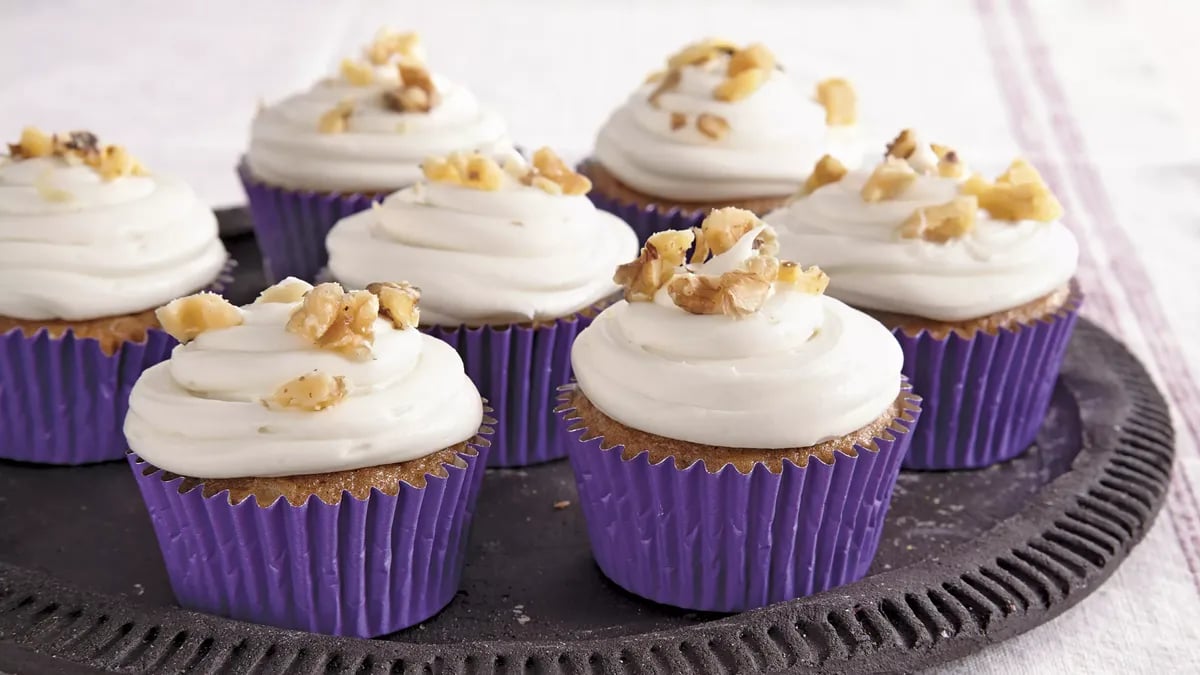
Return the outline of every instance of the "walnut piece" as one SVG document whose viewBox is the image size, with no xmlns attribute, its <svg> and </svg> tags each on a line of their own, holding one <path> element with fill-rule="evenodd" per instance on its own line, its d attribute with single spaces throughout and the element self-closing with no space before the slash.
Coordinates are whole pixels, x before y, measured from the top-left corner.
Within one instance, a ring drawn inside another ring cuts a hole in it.
<svg viewBox="0 0 1200 675">
<path fill-rule="evenodd" d="M 649 103 L 655 107 L 659 107 L 661 96 L 667 92 L 672 91 L 678 86 L 682 78 L 681 72 L 677 69 L 671 69 L 659 80 L 656 88 L 649 94 L 647 99 Z"/>
<path fill-rule="evenodd" d="M 352 100 L 343 100 L 334 107 L 321 115 L 318 121 L 318 132 L 325 134 L 338 134 L 343 133 L 347 130 L 348 124 L 348 120 L 354 112 L 356 103 Z"/>
<path fill-rule="evenodd" d="M 300 301 L 304 295 L 313 289 L 313 285 L 294 277 L 289 277 L 267 288 L 256 298 L 255 303 L 291 303 Z"/>
<path fill-rule="evenodd" d="M 776 231 L 771 226 L 765 226 L 755 238 L 752 244 L 752 249 L 761 255 L 776 257 L 779 252 L 779 245 Z"/>
<path fill-rule="evenodd" d="M 965 168 L 956 151 L 946 146 L 938 144 L 931 144 L 931 148 L 938 158 L 938 175 L 942 177 L 953 178 L 961 178 L 965 172 Z"/>
<path fill-rule="evenodd" d="M 706 113 L 702 113 L 697 117 L 696 124 L 698 130 L 705 136 L 714 140 L 721 140 L 727 135 L 730 129 L 728 121 L 723 117 L 716 115 Z"/>
<path fill-rule="evenodd" d="M 264 402 L 268 408 L 279 410 L 284 409 L 294 409 L 310 412 L 321 411 L 339 403 L 346 397 L 348 390 L 344 377 L 331 375 L 316 370 L 300 376 L 283 384 Z"/>
<path fill-rule="evenodd" d="M 741 269 L 751 273 L 765 280 L 769 283 L 773 283 L 778 277 L 782 264 L 778 258 L 770 254 L 760 254 L 749 257 L 741 266 Z"/>
<path fill-rule="evenodd" d="M 419 33 L 411 32 L 400 33 L 381 28 L 374 40 L 364 49 L 364 55 L 369 62 L 375 65 L 383 65 L 391 61 L 393 57 L 398 56 L 405 60 L 421 62 Z"/>
<path fill-rule="evenodd" d="M 962 192 L 977 197 L 979 207 L 985 209 L 993 219 L 1014 221 L 1029 220 L 1050 222 L 1062 217 L 1062 207 L 1034 167 L 1023 159 L 1017 159 L 992 184 L 976 174 L 963 183 Z"/>
<path fill-rule="evenodd" d="M 673 70 L 688 66 L 703 64 L 721 54 L 733 54 L 737 49 L 736 44 L 730 41 L 718 38 L 708 38 L 688 45 L 668 59 L 668 68 Z"/>
<path fill-rule="evenodd" d="M 202 292 L 177 299 L 156 310 L 155 314 L 163 329 L 181 343 L 187 343 L 204 332 L 241 325 L 244 320 L 242 311 L 217 293 Z"/>
<path fill-rule="evenodd" d="M 101 152 L 98 164 L 95 168 L 103 180 L 112 180 L 119 177 L 134 175 L 145 175 L 145 169 L 124 147 L 117 145 L 106 145 Z"/>
<path fill-rule="evenodd" d="M 584 176 L 575 172 L 549 147 L 542 147 L 533 153 L 530 172 L 521 180 L 526 184 L 536 186 L 552 194 L 583 195 L 590 191 L 592 185 L 590 180 Z M 558 191 L 548 185 L 547 181 L 557 186 Z"/>
<path fill-rule="evenodd" d="M 370 64 L 348 58 L 342 60 L 340 67 L 340 71 L 343 78 L 351 84 L 357 86 L 368 86 L 375 82 L 375 74 L 373 69 Z"/>
<path fill-rule="evenodd" d="M 867 202 L 876 202 L 888 199 L 892 199 L 899 195 L 915 181 L 917 174 L 905 160 L 889 156 L 875 168 L 861 190 L 862 199 Z"/>
<path fill-rule="evenodd" d="M 713 256 L 722 254 L 732 248 L 741 237 L 762 224 L 760 219 L 751 211 L 734 207 L 727 207 L 713 210 L 700 224 L 705 246 Z"/>
<path fill-rule="evenodd" d="M 821 187 L 840 181 L 847 173 L 847 169 L 837 158 L 827 154 L 820 158 L 814 166 L 813 171 L 806 180 L 803 187 L 802 194 L 811 194 Z"/>
<path fill-rule="evenodd" d="M 672 112 L 670 115 L 670 127 L 673 132 L 687 126 L 687 115 L 679 112 Z"/>
<path fill-rule="evenodd" d="M 652 301 L 656 292 L 674 276 L 694 238 L 693 232 L 686 230 L 666 230 L 655 234 L 650 237 L 637 259 L 619 266 L 614 275 L 614 282 L 624 288 L 624 299 L 630 302 Z"/>
<path fill-rule="evenodd" d="M 732 102 L 742 100 L 748 97 L 760 88 L 767 78 L 767 71 L 760 68 L 748 68 L 735 75 L 728 77 L 715 88 L 713 92 L 714 98 L 720 101 Z"/>
<path fill-rule="evenodd" d="M 367 285 L 366 290 L 379 298 L 379 315 L 389 320 L 395 329 L 404 330 L 417 327 L 419 323 L 419 308 L 420 290 L 407 282 L 375 282 Z"/>
<path fill-rule="evenodd" d="M 917 209 L 898 228 L 899 235 L 904 238 L 918 238 L 935 243 L 944 243 L 963 236 L 971 231 L 975 226 L 978 203 L 975 196 L 959 196 L 947 203 Z"/>
<path fill-rule="evenodd" d="M 478 153 L 467 155 L 452 153 L 444 158 L 434 157 L 427 158 L 422 164 L 422 172 L 428 180 L 486 191 L 497 191 L 503 186 L 504 171 L 495 159 Z"/>
<path fill-rule="evenodd" d="M 823 293 L 829 285 L 829 276 L 816 266 L 811 266 L 807 270 L 797 263 L 790 261 L 785 261 L 780 264 L 777 278 L 778 282 L 804 292 L 816 295 Z"/>
<path fill-rule="evenodd" d="M 885 157 L 892 157 L 900 159 L 907 159 L 913 154 L 917 147 L 917 134 L 912 128 L 902 130 L 892 141 L 887 144 L 885 153 Z"/>
<path fill-rule="evenodd" d="M 30 126 L 24 128 L 17 143 L 8 145 L 10 156 L 15 159 L 27 159 L 52 156 L 55 150 L 55 141 L 53 136 L 46 133 L 35 127 Z"/>
<path fill-rule="evenodd" d="M 387 106 L 394 111 L 406 113 L 427 113 L 440 102 L 440 97 L 430 73 L 421 65 L 401 63 L 398 67 L 401 81 L 400 86 L 384 93 L 384 99 Z"/>
<path fill-rule="evenodd" d="M 816 89 L 816 99 L 826 110 L 826 124 L 830 126 L 839 126 L 856 124 L 857 118 L 857 98 L 855 90 L 848 80 L 841 78 L 830 78 L 818 82 Z"/>
<path fill-rule="evenodd" d="M 461 185 L 465 177 L 467 161 L 465 157 L 459 153 L 452 153 L 445 157 L 427 157 L 421 164 L 423 175 L 430 181 Z"/>
<path fill-rule="evenodd" d="M 494 191 L 499 190 L 503 182 L 503 170 L 493 158 L 478 154 L 474 154 L 467 159 L 466 169 L 463 179 L 463 185 L 470 188 L 487 191 Z"/>
<path fill-rule="evenodd" d="M 771 282 L 748 270 L 734 270 L 723 274 L 718 277 L 692 274 L 675 278 L 667 282 L 667 291 L 676 305 L 689 313 L 741 317 L 756 313 L 763 305 L 769 296 L 772 286 Z"/>
<path fill-rule="evenodd" d="M 767 73 L 774 68 L 776 64 L 775 56 L 766 46 L 760 43 L 756 43 L 734 52 L 730 58 L 726 72 L 727 76 L 735 76 L 747 70 L 759 69 Z"/>
<path fill-rule="evenodd" d="M 286 330 L 311 342 L 320 348 L 332 350 L 354 360 L 365 360 L 370 358 L 374 335 L 374 323 L 379 313 L 379 298 L 367 291 L 345 292 L 339 284 L 330 282 L 318 285 L 306 294 L 300 306 L 292 313 L 286 326 Z"/>
<path fill-rule="evenodd" d="M 25 127 L 18 143 L 8 145 L 10 156 L 15 159 L 28 159 L 42 157 L 55 157 L 63 159 L 69 165 L 85 165 L 93 169 L 106 181 L 131 175 L 138 176 L 147 175 L 147 170 L 124 147 L 116 145 L 100 145 L 97 135 L 86 131 L 73 131 L 66 134 L 49 135 L 34 127 Z M 62 196 L 51 190 L 57 201 Z"/>
</svg>

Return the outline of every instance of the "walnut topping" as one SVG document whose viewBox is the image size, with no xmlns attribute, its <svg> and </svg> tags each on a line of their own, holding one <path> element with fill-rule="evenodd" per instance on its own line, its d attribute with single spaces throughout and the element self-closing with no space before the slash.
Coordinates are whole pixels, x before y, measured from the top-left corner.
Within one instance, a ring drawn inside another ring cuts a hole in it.
<svg viewBox="0 0 1200 675">
<path fill-rule="evenodd" d="M 503 181 L 503 171 L 499 165 L 494 159 L 478 154 L 474 154 L 467 159 L 466 167 L 463 181 L 463 185 L 470 188 L 487 191 L 495 191 L 500 189 Z"/>
<path fill-rule="evenodd" d="M 324 283 L 315 287 L 305 295 L 302 303 L 291 315 L 285 329 L 307 340 L 321 348 L 335 351 L 354 360 L 365 360 L 370 357 L 374 336 L 374 323 L 379 313 L 379 298 L 367 291 L 357 291 L 345 292 L 338 283 Z"/>
<path fill-rule="evenodd" d="M 915 181 L 917 174 L 905 160 L 889 156 L 885 161 L 876 167 L 864 185 L 861 191 L 862 199 L 867 202 L 876 202 L 888 199 L 892 199 L 899 195 Z"/>
<path fill-rule="evenodd" d="M 951 178 L 960 178 L 965 172 L 965 168 L 956 151 L 946 146 L 937 144 L 930 144 L 931 148 L 938 158 L 938 175 L 942 177 Z"/>
<path fill-rule="evenodd" d="M 726 74 L 731 77 L 749 69 L 759 69 L 767 73 L 776 66 L 776 59 L 772 52 L 760 42 L 734 52 L 730 58 Z"/>
<path fill-rule="evenodd" d="M 390 321 L 394 328 L 401 330 L 418 327 L 419 321 L 419 308 L 420 290 L 406 282 L 376 282 L 367 285 L 366 290 L 379 298 L 379 314 Z"/>
<path fill-rule="evenodd" d="M 904 129 L 890 142 L 886 145 L 885 157 L 892 157 L 900 159 L 908 159 L 917 148 L 917 133 L 912 129 Z"/>
<path fill-rule="evenodd" d="M 85 165 L 93 169 L 106 181 L 126 176 L 146 176 L 146 168 L 123 147 L 118 145 L 101 145 L 96 135 L 86 131 L 73 131 L 66 134 L 49 135 L 34 127 L 25 127 L 18 143 L 8 145 L 10 156 L 15 159 L 29 159 L 43 157 L 57 157 L 72 165 Z"/>
<path fill-rule="evenodd" d="M 624 297 L 628 302 L 645 301 L 652 301 L 657 291 L 673 277 L 678 267 L 682 265 L 687 249 L 692 245 L 694 238 L 693 231 L 666 230 L 655 234 L 650 237 L 637 259 L 618 267 L 614 276 L 614 282 L 624 287 Z"/>
<path fill-rule="evenodd" d="M 960 196 L 944 204 L 916 209 L 913 214 L 900 225 L 898 232 L 902 238 L 920 238 L 930 242 L 943 243 L 964 236 L 974 228 L 978 206 L 976 196 Z"/>
<path fill-rule="evenodd" d="M 737 48 L 734 42 L 718 38 L 707 38 L 700 41 L 686 46 L 668 59 L 668 68 L 673 70 L 688 66 L 697 65 L 705 63 L 721 54 L 733 54 Z"/>
<path fill-rule="evenodd" d="M 720 140 L 726 136 L 730 130 L 730 126 L 727 120 L 721 116 L 703 113 L 697 117 L 696 124 L 698 130 L 705 136 L 714 140 Z"/>
<path fill-rule="evenodd" d="M 719 84 L 713 91 L 713 95 L 717 100 L 731 102 L 742 100 L 748 97 L 760 88 L 767 78 L 767 71 L 760 68 L 749 68 L 739 72 L 735 75 L 729 77 Z"/>
<path fill-rule="evenodd" d="M 822 294 L 829 285 L 829 276 L 816 266 L 812 266 L 807 269 L 792 261 L 785 261 L 780 264 L 777 280 L 780 283 L 792 286 L 801 291 L 816 295 Z"/>
<path fill-rule="evenodd" d="M 534 186 L 551 194 L 580 195 L 588 194 L 592 186 L 590 179 L 572 170 L 550 147 L 542 147 L 533 154 L 531 165 L 528 171 L 521 179 L 524 184 Z"/>
<path fill-rule="evenodd" d="M 384 65 L 397 56 L 404 60 L 419 62 L 423 60 L 420 53 L 420 36 L 414 32 L 399 33 L 382 28 L 377 34 L 374 40 L 364 49 L 364 55 L 369 62 L 375 65 Z"/>
<path fill-rule="evenodd" d="M 422 164 L 422 170 L 426 178 L 432 181 L 446 183 L 486 191 L 497 191 L 502 187 L 504 171 L 494 159 L 478 153 L 467 155 L 453 153 L 444 158 L 434 157 L 427 158 Z"/>
<path fill-rule="evenodd" d="M 706 260 L 708 255 L 719 255 L 731 249 L 742 236 L 762 225 L 762 221 L 751 211 L 734 207 L 726 207 L 714 210 L 705 218 L 696 234 L 697 244 L 691 263 L 695 264 Z"/>
<path fill-rule="evenodd" d="M 95 168 L 103 180 L 112 180 L 119 177 L 131 175 L 144 175 L 145 171 L 138 161 L 122 146 L 114 145 L 106 145 L 101 152 L 98 164 Z"/>
<path fill-rule="evenodd" d="M 813 170 L 804 184 L 802 194 L 810 194 L 823 186 L 840 181 L 847 174 L 847 168 L 837 159 L 827 153 L 820 158 L 814 166 Z"/>
<path fill-rule="evenodd" d="M 672 112 L 670 115 L 670 127 L 673 132 L 687 126 L 687 115 L 679 112 Z"/>
<path fill-rule="evenodd" d="M 772 286 L 771 282 L 755 273 L 747 270 L 734 270 L 723 274 L 718 277 L 693 274 L 672 279 L 667 285 L 668 293 L 677 306 L 693 314 L 719 314 L 736 317 L 742 317 L 758 311 L 767 300 Z"/>
<path fill-rule="evenodd" d="M 668 71 L 664 70 L 660 70 L 649 73 L 642 84 L 652 84 L 660 82 L 666 77 Z"/>
<path fill-rule="evenodd" d="M 348 125 L 348 121 L 354 112 L 356 103 L 352 100 L 343 100 L 334 107 L 321 115 L 318 121 L 318 132 L 325 134 L 337 134 L 344 133 L 347 129 Z"/>
<path fill-rule="evenodd" d="M 398 112 L 414 112 L 427 113 L 441 100 L 430 73 L 422 66 L 402 63 L 398 66 L 401 82 L 400 86 L 384 93 L 385 103 L 392 109 Z"/>
<path fill-rule="evenodd" d="M 853 125 L 857 120 L 857 98 L 855 90 L 848 80 L 841 78 L 831 78 L 818 82 L 816 90 L 816 99 L 826 110 L 826 124 L 832 126 Z"/>
<path fill-rule="evenodd" d="M 354 86 L 368 86 L 375 82 L 375 74 L 373 68 L 369 64 L 351 59 L 347 58 L 342 60 L 340 70 L 342 77 Z"/>
<path fill-rule="evenodd" d="M 348 390 L 344 376 L 334 376 L 315 370 L 310 373 L 300 376 L 281 385 L 264 403 L 270 409 L 294 409 L 311 412 L 317 412 L 337 404 L 346 397 Z"/>
<path fill-rule="evenodd" d="M 260 293 L 255 302 L 260 303 L 289 303 L 301 301 L 304 295 L 313 289 L 313 285 L 294 277 L 289 277 L 269 287 Z"/>
<path fill-rule="evenodd" d="M 8 145 L 10 156 L 15 159 L 26 159 L 51 156 L 55 151 L 55 138 L 35 127 L 25 127 L 22 131 L 21 136 L 17 143 Z"/>
<path fill-rule="evenodd" d="M 682 78 L 681 72 L 677 69 L 671 69 L 664 76 L 657 81 L 658 85 L 649 95 L 647 100 L 653 106 L 658 107 L 661 96 L 666 92 L 674 90 L 679 84 Z"/>
<path fill-rule="evenodd" d="M 977 197 L 979 207 L 987 210 L 992 218 L 1011 221 L 1030 220 L 1049 222 L 1062 216 L 1062 207 L 1035 168 L 1025 160 L 1017 159 L 992 184 L 976 174 L 963 183 L 962 192 Z"/>
<path fill-rule="evenodd" d="M 203 292 L 177 299 L 156 310 L 155 314 L 163 329 L 181 343 L 187 343 L 203 332 L 241 325 L 244 320 L 241 310 L 219 295 L 209 292 Z"/>
</svg>

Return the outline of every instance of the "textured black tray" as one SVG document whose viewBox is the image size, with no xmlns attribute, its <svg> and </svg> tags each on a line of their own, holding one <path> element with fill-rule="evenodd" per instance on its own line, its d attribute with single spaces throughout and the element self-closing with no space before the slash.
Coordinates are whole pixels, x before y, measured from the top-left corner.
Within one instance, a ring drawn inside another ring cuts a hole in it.
<svg viewBox="0 0 1200 675">
<path fill-rule="evenodd" d="M 1165 404 L 1139 363 L 1117 342 L 1091 323 L 1081 322 L 1037 446 L 1014 461 L 984 471 L 902 475 L 872 575 L 861 582 L 813 597 L 731 617 L 687 612 L 645 602 L 608 583 L 592 564 L 578 508 L 554 504 L 575 498 L 569 467 L 565 461 L 523 470 L 490 470 L 484 484 L 461 592 L 442 614 L 421 626 L 375 641 L 331 638 L 241 623 L 176 609 L 140 496 L 124 462 L 78 468 L 49 468 L 0 462 L 0 670 L 28 673 L 114 671 L 148 673 L 284 672 L 413 673 L 709 673 L 824 670 L 843 672 L 902 671 L 954 659 L 1044 623 L 1077 602 L 1107 578 L 1147 530 L 1164 497 L 1173 457 L 1173 434 Z M 230 295 L 245 302 L 263 285 L 253 241 L 243 236 L 228 243 L 242 265 Z"/>
</svg>

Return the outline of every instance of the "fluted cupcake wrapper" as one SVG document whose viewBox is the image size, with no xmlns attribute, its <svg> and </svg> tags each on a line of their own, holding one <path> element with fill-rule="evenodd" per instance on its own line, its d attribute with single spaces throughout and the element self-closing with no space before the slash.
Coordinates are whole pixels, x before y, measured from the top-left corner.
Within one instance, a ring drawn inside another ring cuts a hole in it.
<svg viewBox="0 0 1200 675">
<path fill-rule="evenodd" d="M 565 457 L 569 444 L 574 442 L 558 422 L 554 413 L 558 388 L 571 380 L 571 348 L 576 336 L 593 322 L 594 314 L 580 312 L 549 324 L 527 327 L 516 325 L 472 327 L 422 327 L 423 331 L 454 346 L 462 358 L 468 375 L 495 411 L 492 415 L 499 420 L 488 463 L 493 467 L 516 467 L 541 463 Z"/>
<path fill-rule="evenodd" d="M 329 259 L 324 240 L 338 220 L 371 207 L 372 203 L 381 196 L 376 193 L 331 193 L 302 190 L 293 190 L 269 185 L 255 178 L 243 161 L 238 167 L 238 174 L 246 193 L 256 239 L 263 259 L 264 269 L 269 282 L 275 282 L 291 276 L 312 282 Z"/>
<path fill-rule="evenodd" d="M 423 489 L 402 482 L 395 496 L 373 489 L 367 499 L 357 499 L 344 492 L 338 504 L 326 504 L 314 495 L 299 507 L 282 498 L 263 508 L 253 496 L 232 505 L 227 490 L 206 498 L 200 485 L 181 493 L 181 477 L 171 478 L 131 453 L 128 457 L 152 521 L 176 599 L 182 607 L 246 621 L 327 634 L 366 637 L 384 635 L 422 622 L 441 611 L 456 594 L 464 564 L 469 529 L 486 462 L 486 442 L 476 446 L 478 455 L 462 455 L 467 467 L 445 466 L 447 477 L 429 475 Z"/>
<path fill-rule="evenodd" d="M 904 372 L 923 401 L 921 421 L 914 430 L 912 444 L 902 468 L 918 470 L 949 470 L 981 468 L 1016 457 L 1033 443 L 1045 417 L 1083 297 L 1076 290 L 1061 311 L 1045 319 L 990 334 L 982 331 L 967 339 L 955 333 L 940 339 L 923 331 L 913 337 L 896 328 L 892 331 L 904 351 Z"/>
<path fill-rule="evenodd" d="M 19 328 L 0 335 L 0 458 L 45 464 L 74 465 L 119 460 L 125 455 L 127 446 L 123 431 L 130 390 L 144 370 L 166 359 L 177 344 L 176 340 L 160 329 L 148 329 L 145 341 L 122 343 L 112 355 L 105 354 L 96 339 L 77 337 L 70 329 L 58 338 L 43 329 L 28 337 Z M 207 289 L 219 293 L 229 284 L 236 263 L 230 258 L 221 274 Z"/>
<path fill-rule="evenodd" d="M 569 451 L 594 557 L 602 572 L 625 590 L 657 602 L 693 610 L 738 612 L 815 593 L 858 580 L 866 574 L 878 548 L 887 509 L 920 407 L 914 397 L 909 408 L 883 437 L 875 438 L 876 451 L 856 446 L 857 458 L 839 452 L 830 465 L 812 457 L 804 468 L 785 460 L 778 474 L 759 463 L 745 475 L 729 464 L 711 474 L 701 461 L 681 470 L 672 457 L 654 465 L 645 452 L 624 460 L 621 445 L 607 449 L 603 437 L 592 437 L 581 421 L 572 422 L 569 402 L 560 407 L 565 426 L 583 434 Z"/>
</svg>

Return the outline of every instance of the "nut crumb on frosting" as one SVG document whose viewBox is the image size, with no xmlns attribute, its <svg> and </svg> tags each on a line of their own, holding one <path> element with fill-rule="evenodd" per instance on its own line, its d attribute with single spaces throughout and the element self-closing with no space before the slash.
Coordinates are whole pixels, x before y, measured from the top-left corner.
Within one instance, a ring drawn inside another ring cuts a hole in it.
<svg viewBox="0 0 1200 675">
<path fill-rule="evenodd" d="M 885 158 L 890 157 L 907 160 L 916 150 L 918 141 L 916 132 L 910 128 L 906 128 L 901 131 L 893 140 L 888 143 L 884 154 Z"/>
<path fill-rule="evenodd" d="M 686 126 L 688 118 L 686 114 L 679 112 L 672 112 L 670 115 L 670 127 L 673 132 Z"/>
<path fill-rule="evenodd" d="M 749 68 L 727 78 L 716 87 L 713 92 L 714 98 L 720 101 L 733 102 L 747 98 L 759 89 L 767 79 L 767 71 L 760 68 Z"/>
<path fill-rule="evenodd" d="M 8 144 L 9 157 L 18 160 L 52 157 L 61 159 L 70 165 L 85 165 L 97 172 L 103 180 L 108 181 L 127 176 L 147 176 L 146 168 L 122 146 L 110 144 L 101 145 L 96 135 L 87 131 L 74 131 L 63 134 L 48 134 L 35 127 L 24 127 L 18 143 Z"/>
<path fill-rule="evenodd" d="M 415 62 L 421 62 L 419 33 L 413 32 L 396 32 L 385 28 L 378 31 L 374 39 L 364 50 L 364 57 L 371 63 L 375 65 L 385 65 L 395 57 L 405 60 Z"/>
<path fill-rule="evenodd" d="M 816 295 L 824 293 L 829 283 L 829 276 L 817 266 L 811 266 L 806 269 L 797 263 L 790 261 L 784 261 L 780 264 L 777 281 L 781 283 L 791 285 L 804 292 Z"/>
<path fill-rule="evenodd" d="M 288 303 L 297 302 L 303 299 L 304 295 L 313 289 L 313 285 L 294 277 L 289 277 L 261 291 L 254 303 Z"/>
<path fill-rule="evenodd" d="M 683 262 L 687 249 L 691 247 L 694 239 L 693 232 L 686 230 L 666 230 L 655 234 L 650 237 L 636 260 L 618 266 L 613 281 L 624 288 L 624 299 L 630 302 L 641 301 L 651 301 L 660 288 L 669 281 Z"/>
<path fill-rule="evenodd" d="M 730 57 L 726 73 L 730 77 L 735 76 L 744 71 L 752 69 L 759 69 L 765 72 L 775 69 L 776 61 L 774 54 L 764 45 L 760 43 L 755 43 L 744 48 L 736 50 Z"/>
<path fill-rule="evenodd" d="M 755 313 L 764 305 L 770 294 L 772 282 L 756 273 L 748 270 L 733 270 L 717 276 L 691 274 L 674 278 L 667 284 L 668 293 L 677 306 L 692 314 L 719 314 L 736 317 L 742 317 Z"/>
<path fill-rule="evenodd" d="M 648 102 L 653 106 L 658 107 L 662 95 L 673 90 L 678 86 L 682 79 L 682 73 L 677 69 L 671 69 L 660 78 L 656 80 L 657 84 L 656 88 L 648 95 Z"/>
<path fill-rule="evenodd" d="M 397 112 L 412 112 L 427 113 L 440 102 L 440 97 L 431 75 L 423 65 L 400 63 L 398 67 L 401 82 L 399 86 L 384 93 L 386 106 Z"/>
<path fill-rule="evenodd" d="M 304 296 L 300 306 L 293 311 L 286 325 L 286 330 L 307 340 L 320 348 L 337 352 L 353 360 L 365 360 L 370 358 L 374 335 L 374 323 L 379 313 L 379 298 L 367 291 L 345 291 L 339 284 L 331 282 L 316 286 Z"/>
<path fill-rule="evenodd" d="M 707 62 L 721 54 L 731 55 L 737 51 L 736 43 L 722 38 L 706 38 L 697 42 L 687 45 L 668 59 L 668 69 L 677 69 L 688 66 L 699 65 Z"/>
<path fill-rule="evenodd" d="M 867 202 L 875 202 L 895 198 L 910 186 L 916 179 L 918 174 L 914 171 L 907 161 L 889 155 L 885 161 L 878 165 L 871 174 L 861 190 L 862 199 Z"/>
<path fill-rule="evenodd" d="M 702 113 L 697 118 L 696 125 L 701 134 L 713 140 L 721 140 L 730 132 L 730 126 L 727 120 L 723 117 L 707 113 Z"/>
<path fill-rule="evenodd" d="M 802 194 L 807 195 L 826 185 L 838 182 L 847 174 L 847 168 L 836 158 L 827 154 L 819 159 L 804 184 Z"/>
<path fill-rule="evenodd" d="M 321 115 L 318 121 L 318 131 L 323 134 L 337 134 L 344 133 L 348 127 L 348 121 L 355 111 L 355 102 L 352 100 L 343 100 L 331 109 Z"/>
<path fill-rule="evenodd" d="M 987 211 L 992 218 L 1012 221 L 1031 220 L 1043 222 L 1054 221 L 1062 216 L 1062 207 L 1037 170 L 1024 159 L 1017 159 L 992 183 L 976 174 L 963 183 L 962 189 L 964 193 L 978 198 L 979 207 Z"/>
<path fill-rule="evenodd" d="M 244 320 L 242 311 L 217 293 L 201 292 L 177 299 L 155 310 L 155 315 L 163 329 L 181 343 L 185 344 L 204 332 L 241 325 Z"/>
<path fill-rule="evenodd" d="M 419 323 L 419 309 L 420 289 L 406 282 L 375 282 L 367 285 L 366 290 L 379 298 L 379 315 L 389 320 L 395 329 L 404 330 L 417 327 Z"/>
<path fill-rule="evenodd" d="M 263 401 L 268 408 L 277 410 L 292 409 L 309 412 L 317 412 L 331 407 L 342 401 L 347 396 L 348 390 L 344 376 L 333 376 L 321 371 L 316 370 L 291 380 L 278 387 L 269 399 Z"/>
<path fill-rule="evenodd" d="M 539 178 L 544 178 L 558 186 L 561 194 L 570 195 L 586 195 L 592 187 L 591 181 L 584 176 L 574 171 L 549 147 L 541 147 L 532 155 L 531 170 L 526 176 L 527 184 L 537 185 L 551 194 L 560 194 L 547 187 L 544 183 L 539 185 L 535 180 Z"/>
<path fill-rule="evenodd" d="M 830 78 L 818 82 L 816 89 L 816 99 L 826 110 L 826 124 L 830 126 L 854 125 L 857 121 L 857 95 L 851 83 L 843 78 Z"/>
<path fill-rule="evenodd" d="M 917 238 L 936 243 L 944 243 L 963 236 L 972 231 L 975 225 L 978 206 L 976 197 L 968 195 L 957 197 L 946 203 L 917 209 L 898 228 L 899 235 L 904 238 Z"/>
<path fill-rule="evenodd" d="M 340 67 L 340 72 L 343 78 L 351 84 L 357 86 L 369 86 L 375 82 L 375 74 L 374 70 L 370 64 L 350 58 L 346 58 L 342 60 Z"/>
</svg>

